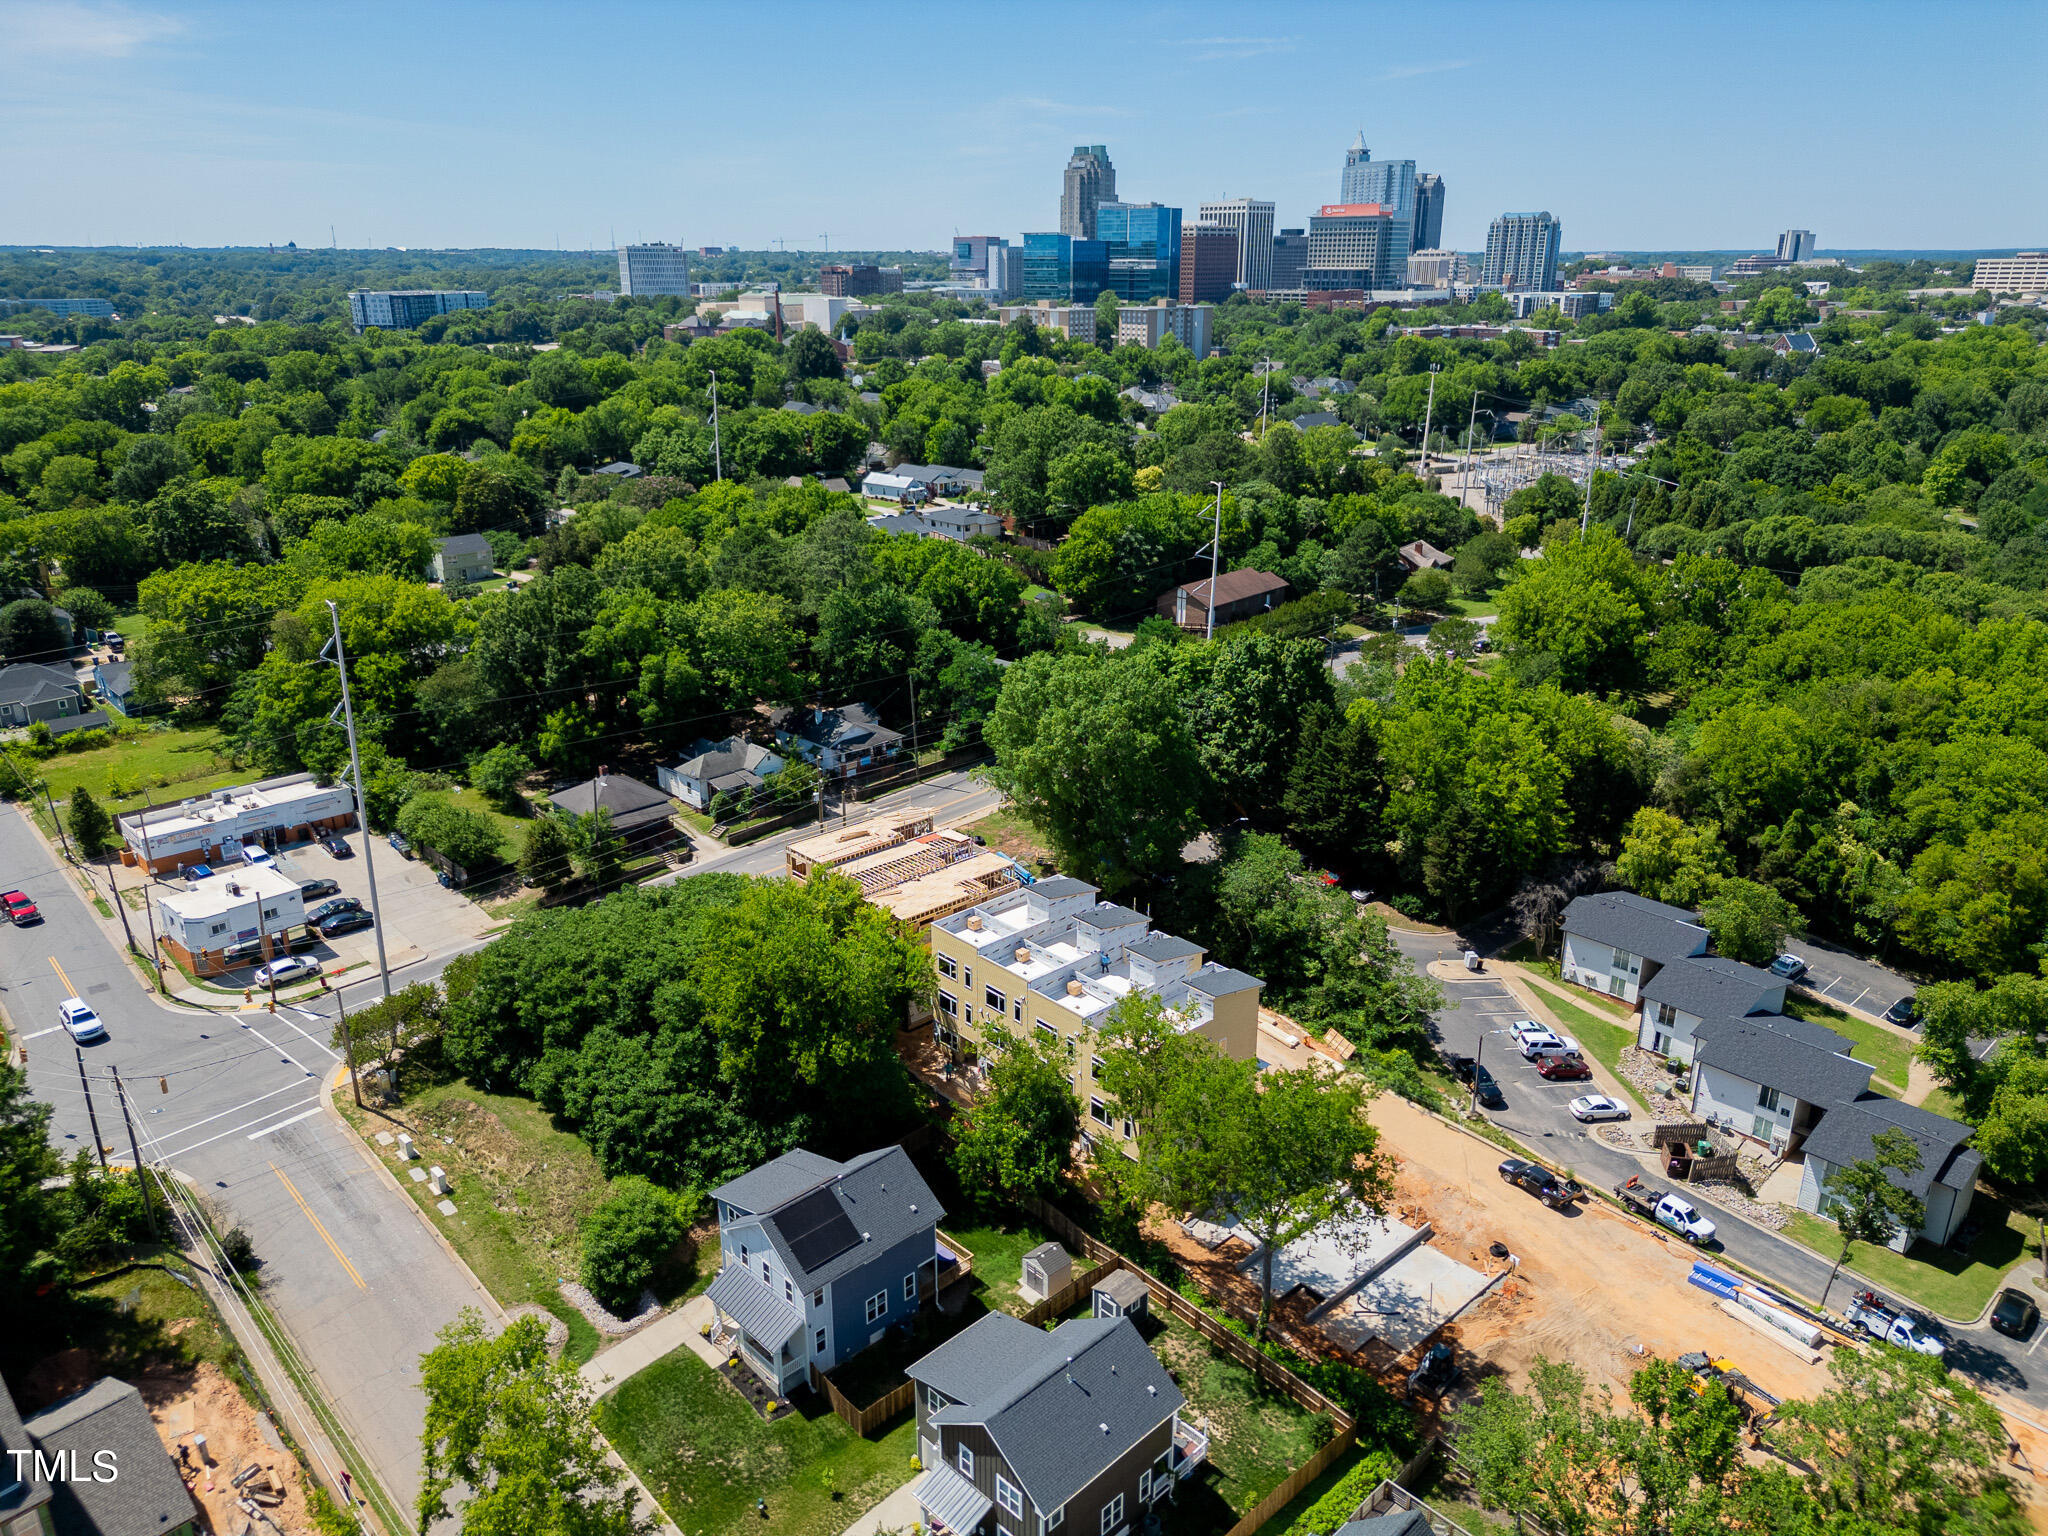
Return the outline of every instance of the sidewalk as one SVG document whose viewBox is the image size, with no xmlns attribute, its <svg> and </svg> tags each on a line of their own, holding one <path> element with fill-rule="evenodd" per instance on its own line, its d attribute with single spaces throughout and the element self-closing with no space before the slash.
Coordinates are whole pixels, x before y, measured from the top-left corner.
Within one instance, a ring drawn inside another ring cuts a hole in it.
<svg viewBox="0 0 2048 1536">
<path fill-rule="evenodd" d="M 680 1307 L 602 1351 L 580 1367 L 578 1372 L 596 1397 L 601 1395 L 685 1344 L 714 1370 L 724 1362 L 699 1330 L 714 1319 L 714 1310 L 707 1295 L 692 1296 Z"/>
</svg>

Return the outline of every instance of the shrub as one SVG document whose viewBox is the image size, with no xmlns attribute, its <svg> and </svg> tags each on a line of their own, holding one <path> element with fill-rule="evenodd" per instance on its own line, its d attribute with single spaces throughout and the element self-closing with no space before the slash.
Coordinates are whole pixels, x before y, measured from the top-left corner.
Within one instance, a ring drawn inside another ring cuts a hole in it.
<svg viewBox="0 0 2048 1536">
<path fill-rule="evenodd" d="M 1381 1482 L 1391 1477 L 1399 1470 L 1400 1464 L 1393 1454 L 1383 1449 L 1368 1451 L 1319 1499 L 1295 1521 L 1286 1536 L 1330 1536 L 1348 1522 L 1357 1508 Z"/>
<path fill-rule="evenodd" d="M 533 764 L 516 746 L 500 743 L 482 754 L 470 765 L 470 780 L 473 786 L 489 800 L 502 807 L 516 807 L 520 802 L 521 784 L 533 771 Z"/>
<path fill-rule="evenodd" d="M 684 1237 L 700 1203 L 694 1192 L 674 1193 L 635 1175 L 618 1180 L 608 1198 L 585 1221 L 582 1228 L 583 1256 L 581 1272 L 584 1285 L 607 1307 L 619 1312 L 632 1307 L 662 1261 Z"/>
<path fill-rule="evenodd" d="M 257 1263 L 252 1241 L 244 1229 L 235 1226 L 221 1238 L 221 1249 L 228 1263 L 237 1271 L 246 1272 L 254 1268 Z"/>
</svg>

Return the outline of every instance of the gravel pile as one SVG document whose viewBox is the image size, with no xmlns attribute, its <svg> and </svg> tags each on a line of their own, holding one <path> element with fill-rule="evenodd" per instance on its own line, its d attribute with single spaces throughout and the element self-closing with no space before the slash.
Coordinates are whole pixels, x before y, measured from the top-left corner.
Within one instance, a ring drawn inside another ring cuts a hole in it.
<svg viewBox="0 0 2048 1536">
<path fill-rule="evenodd" d="M 559 1356 L 568 1341 L 568 1324 L 542 1306 L 530 1303 L 517 1305 L 507 1309 L 508 1320 L 516 1320 L 525 1316 L 533 1316 L 542 1320 L 546 1329 L 545 1341 L 548 1352 L 552 1355 Z"/>
<path fill-rule="evenodd" d="M 581 1283 L 565 1280 L 558 1285 L 561 1292 L 601 1333 L 615 1337 L 630 1334 L 662 1314 L 661 1305 L 651 1290 L 643 1290 L 636 1310 L 627 1318 L 621 1319 L 606 1308 Z"/>
</svg>

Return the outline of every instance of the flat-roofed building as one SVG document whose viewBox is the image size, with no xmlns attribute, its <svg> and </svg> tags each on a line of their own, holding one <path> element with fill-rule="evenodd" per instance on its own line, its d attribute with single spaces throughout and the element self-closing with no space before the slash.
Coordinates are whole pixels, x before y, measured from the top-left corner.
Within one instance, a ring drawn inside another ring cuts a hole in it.
<svg viewBox="0 0 2048 1536">
<path fill-rule="evenodd" d="M 177 803 L 120 816 L 117 825 L 126 846 L 122 862 L 146 867 L 151 873 L 164 873 L 192 863 L 218 861 L 227 845 L 254 844 L 271 848 L 351 828 L 357 824 L 354 791 L 346 785 L 323 786 L 307 772 L 217 790 Z"/>
<path fill-rule="evenodd" d="M 188 890 L 156 890 L 155 899 L 160 942 L 196 975 L 216 974 L 228 968 L 223 952 L 233 945 L 257 943 L 262 959 L 283 951 L 286 930 L 306 920 L 299 880 L 271 866 L 241 866 L 193 883 Z"/>
</svg>

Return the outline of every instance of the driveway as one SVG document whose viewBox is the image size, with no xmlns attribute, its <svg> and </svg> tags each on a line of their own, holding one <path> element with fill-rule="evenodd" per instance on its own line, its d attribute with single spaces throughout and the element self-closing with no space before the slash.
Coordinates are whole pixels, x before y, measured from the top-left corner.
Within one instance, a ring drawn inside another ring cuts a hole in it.
<svg viewBox="0 0 2048 1536">
<path fill-rule="evenodd" d="M 1503 982 L 1485 975 L 1468 982 L 1441 982 L 1447 1005 L 1435 1018 L 1435 1039 L 1442 1050 L 1481 1057 L 1501 1087 L 1504 1108 L 1482 1110 L 1486 1118 L 1586 1184 L 1606 1188 L 1645 1171 L 1640 1160 L 1600 1142 L 1564 1108 L 1569 1099 L 1590 1090 L 1588 1084 L 1547 1082 L 1522 1058 L 1510 1039 L 1495 1033 L 1526 1013 Z M 1985 1326 L 1941 1323 L 1951 1342 L 1950 1365 L 1981 1384 L 1997 1387 L 2040 1415 L 2048 1412 L 2048 1321 L 2027 1341 L 2008 1340 Z M 1817 1299 L 1827 1283 L 1831 1263 L 1813 1251 L 1712 1205 L 1720 1251 L 1798 1296 Z M 1451 960 L 1463 955 L 1459 937 L 1395 929 L 1391 936 L 1419 972 L 1432 960 Z M 1845 1269 L 1829 1299 L 1838 1305 L 1851 1272 Z"/>
</svg>

